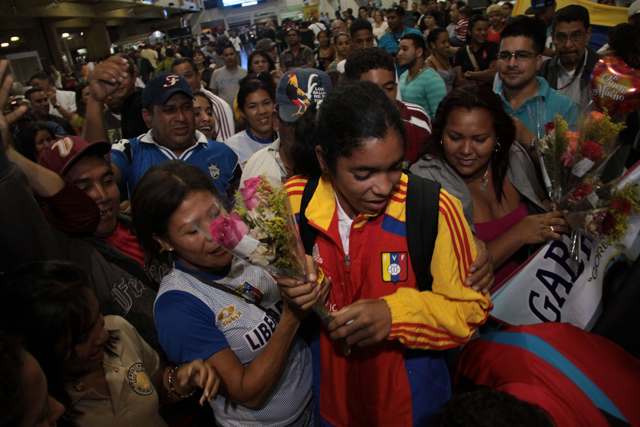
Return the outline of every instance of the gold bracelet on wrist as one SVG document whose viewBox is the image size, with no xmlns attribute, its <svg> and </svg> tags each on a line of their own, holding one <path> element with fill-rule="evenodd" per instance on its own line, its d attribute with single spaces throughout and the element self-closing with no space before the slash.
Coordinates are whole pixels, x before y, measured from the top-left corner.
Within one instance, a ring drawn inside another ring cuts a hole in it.
<svg viewBox="0 0 640 427">
<path fill-rule="evenodd" d="M 187 398 L 188 398 L 194 395 L 196 391 L 196 390 L 195 386 L 192 391 L 189 393 L 185 395 L 179 395 L 174 389 L 172 385 L 172 376 L 174 372 L 178 370 L 178 366 L 173 367 L 175 368 L 170 369 L 168 378 L 169 388 L 166 392 L 169 399 L 173 395 L 175 395 L 182 399 Z"/>
</svg>

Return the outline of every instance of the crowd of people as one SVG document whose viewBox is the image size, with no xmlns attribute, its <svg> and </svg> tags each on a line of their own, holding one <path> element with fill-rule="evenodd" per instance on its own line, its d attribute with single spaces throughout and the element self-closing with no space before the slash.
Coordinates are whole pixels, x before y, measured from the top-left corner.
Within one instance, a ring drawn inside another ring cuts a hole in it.
<svg viewBox="0 0 640 427">
<path fill-rule="evenodd" d="M 555 210 L 540 181 L 537 129 L 529 108 L 535 104 L 548 124 L 559 113 L 575 131 L 579 115 L 589 110 L 588 82 L 598 59 L 613 53 L 640 70 L 640 0 L 629 7 L 629 22 L 613 27 L 603 53 L 588 47 L 592 27 L 587 9 L 577 4 L 557 9 L 554 0 L 537 1 L 523 16 L 513 16 L 510 2 L 476 11 L 462 1 L 404 0 L 387 9 L 362 7 L 300 22 L 287 21 L 226 30 L 222 27 L 175 43 L 148 44 L 63 72 L 36 72 L 22 94 L 9 74 L 0 83 L 0 197 L 7 203 L 0 211 L 0 425 L 130 426 L 493 426 L 640 426 L 640 362 L 618 344 L 567 324 L 541 324 L 498 330 L 485 324 L 493 307 L 488 291 L 513 273 L 541 245 L 571 232 L 563 211 Z M 306 251 L 307 278 L 275 276 L 234 256 L 205 234 L 213 217 L 231 212 L 250 179 L 267 176 L 283 183 Z M 620 173 L 640 158 L 634 145 L 640 126 L 637 113 L 630 113 L 610 173 Z M 320 301 L 334 318 L 326 327 L 310 309 Z"/>
</svg>

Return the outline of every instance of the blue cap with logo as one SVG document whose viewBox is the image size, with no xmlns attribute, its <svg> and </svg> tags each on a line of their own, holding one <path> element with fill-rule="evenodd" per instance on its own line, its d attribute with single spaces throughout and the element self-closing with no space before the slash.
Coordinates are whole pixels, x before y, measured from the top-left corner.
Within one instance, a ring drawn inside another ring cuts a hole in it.
<svg viewBox="0 0 640 427">
<path fill-rule="evenodd" d="M 284 74 L 279 81 L 276 94 L 276 104 L 278 108 L 280 118 L 284 121 L 289 123 L 294 122 L 306 111 L 308 107 L 314 104 L 320 105 L 326 96 L 332 89 L 331 81 L 328 75 L 324 72 L 313 68 L 302 67 L 292 69 Z"/>
<path fill-rule="evenodd" d="M 174 95 L 178 93 L 183 93 L 194 100 L 194 97 L 189 84 L 185 78 L 174 73 L 163 73 L 153 77 L 147 84 L 142 94 L 142 101 L 144 108 L 151 103 L 159 106 L 163 105 Z"/>
</svg>

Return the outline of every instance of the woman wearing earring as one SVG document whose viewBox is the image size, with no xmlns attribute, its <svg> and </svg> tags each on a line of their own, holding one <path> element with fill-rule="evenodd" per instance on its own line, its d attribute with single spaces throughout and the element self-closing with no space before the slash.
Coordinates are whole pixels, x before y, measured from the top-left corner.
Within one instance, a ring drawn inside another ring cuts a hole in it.
<svg viewBox="0 0 640 427">
<path fill-rule="evenodd" d="M 275 100 L 275 86 L 273 78 L 270 72 L 266 71 L 257 75 L 253 74 L 246 77 L 241 81 L 236 100 L 237 106 L 237 113 L 246 126 L 245 130 L 234 135 L 225 141 L 225 144 L 234 150 L 238 156 L 239 163 L 243 165 L 254 153 L 271 144 L 277 136 L 273 129 L 273 116 Z"/>
<path fill-rule="evenodd" d="M 454 90 L 441 101 L 433 123 L 433 132 L 427 144 L 426 153 L 411 169 L 413 173 L 439 182 L 445 190 L 461 200 L 465 216 L 469 224 L 473 224 L 478 238 L 486 243 L 493 257 L 495 284 L 499 283 L 518 267 L 527 257 L 527 246 L 543 243 L 550 239 L 562 240 L 561 234 L 570 231 L 562 212 L 547 212 L 548 208 L 543 203 L 543 192 L 538 183 L 533 165 L 525 150 L 515 140 L 515 129 L 498 96 L 485 85 L 468 85 Z"/>
</svg>

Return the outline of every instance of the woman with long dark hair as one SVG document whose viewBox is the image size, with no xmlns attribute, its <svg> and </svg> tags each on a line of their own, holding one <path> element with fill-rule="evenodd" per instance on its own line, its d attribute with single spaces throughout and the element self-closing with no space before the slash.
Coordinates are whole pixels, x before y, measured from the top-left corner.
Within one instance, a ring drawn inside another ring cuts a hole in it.
<svg viewBox="0 0 640 427">
<path fill-rule="evenodd" d="M 158 413 L 160 402 L 167 403 L 175 402 L 193 394 L 198 387 L 206 389 L 200 403 L 212 400 L 217 390 L 218 379 L 214 370 L 200 360 L 178 366 L 165 367 L 156 353 L 123 317 L 101 315 L 97 298 L 88 287 L 88 277 L 79 265 L 65 261 L 43 261 L 25 265 L 6 275 L 0 288 L 0 327 L 8 333 L 20 337 L 28 350 L 40 364 L 47 378 L 51 395 L 65 406 L 64 421 L 69 425 L 92 427 L 130 425 L 167 426 Z"/>
<path fill-rule="evenodd" d="M 72 115 L 70 122 L 78 136 L 82 135 L 82 132 L 84 123 L 84 119 L 86 112 L 87 104 L 90 94 L 90 88 L 88 83 L 83 82 L 78 85 L 75 90 L 75 97 L 77 109 Z"/>
<path fill-rule="evenodd" d="M 566 221 L 562 217 L 562 212 L 547 212 L 547 207 L 542 203 L 543 193 L 538 183 L 533 163 L 524 149 L 515 140 L 515 129 L 512 119 L 504 110 L 502 101 L 491 89 L 483 85 L 467 85 L 452 91 L 440 104 L 432 127 L 432 134 L 426 145 L 427 153 L 410 169 L 413 173 L 438 182 L 448 191 L 461 201 L 467 221 L 474 226 L 478 238 L 486 243 L 493 257 L 497 284 L 514 271 L 528 256 L 527 246 L 543 243 L 550 239 L 562 240 L 561 234 L 569 231 Z"/>
<path fill-rule="evenodd" d="M 326 71 L 327 67 L 332 63 L 335 58 L 336 53 L 335 48 L 331 43 L 331 41 L 328 32 L 323 30 L 318 33 L 317 38 L 319 45 L 314 51 L 315 56 L 316 60 L 316 67 L 322 71 Z"/>
<path fill-rule="evenodd" d="M 286 183 L 294 213 L 308 224 L 301 231 L 303 242 L 315 235 L 312 252 L 319 269 L 333 281 L 328 304 L 335 320 L 326 328 L 322 327 L 310 347 L 318 349 L 314 355 L 314 369 L 321 420 L 326 423 L 355 426 L 384 425 L 423 425 L 450 396 L 449 375 L 442 353 L 437 351 L 464 344 L 478 325 L 484 322 L 491 306 L 489 299 L 465 284 L 476 249 L 470 229 L 462 217 L 460 202 L 436 186 L 437 232 L 422 246 L 434 248 L 432 260 L 410 258 L 407 231 L 407 204 L 427 195 L 408 192 L 409 178 L 402 170 L 407 133 L 405 124 L 397 107 L 378 85 L 369 81 L 346 82 L 328 94 L 314 115 L 312 106 L 301 119 L 307 131 L 296 134 L 301 150 L 297 152 L 296 169 L 301 175 L 293 177 Z M 420 291 L 422 285 L 412 267 L 413 263 L 426 263 L 433 278 L 431 290 Z M 279 278 L 284 294 L 293 297 L 299 294 L 298 280 Z M 343 354 L 340 339 L 345 339 L 352 348 L 348 358 Z M 478 275 L 491 284 L 490 265 Z"/>
</svg>

